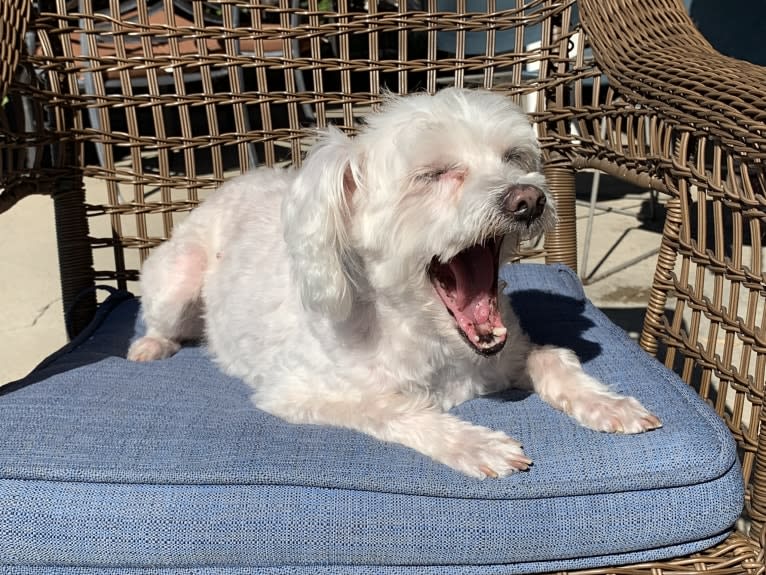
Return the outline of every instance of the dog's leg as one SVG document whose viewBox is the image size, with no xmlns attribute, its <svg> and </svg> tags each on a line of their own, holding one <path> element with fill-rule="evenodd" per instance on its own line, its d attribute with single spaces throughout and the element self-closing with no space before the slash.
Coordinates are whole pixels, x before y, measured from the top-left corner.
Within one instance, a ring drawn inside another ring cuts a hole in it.
<svg viewBox="0 0 766 575">
<path fill-rule="evenodd" d="M 527 369 L 534 389 L 542 399 L 554 407 L 567 413 L 584 426 L 600 431 L 623 433 L 638 433 L 661 427 L 660 420 L 643 407 L 635 398 L 620 395 L 610 391 L 608 387 L 586 374 L 582 369 L 580 362 L 572 351 L 566 349 L 546 346 L 532 348 L 527 358 Z"/>
<path fill-rule="evenodd" d="M 524 454 L 520 444 L 502 432 L 475 425 L 443 412 L 422 398 L 410 397 L 394 393 L 353 397 L 348 392 L 310 397 L 291 394 L 289 398 L 282 397 L 254 398 L 258 407 L 294 423 L 326 424 L 358 430 L 383 441 L 398 443 L 418 451 L 465 474 L 479 478 L 495 478 L 507 475 L 515 471 L 527 469 L 531 462 Z"/>
<path fill-rule="evenodd" d="M 142 312 L 146 327 L 146 335 L 133 342 L 128 351 L 128 359 L 135 361 L 149 361 L 169 357 L 179 350 L 181 342 L 202 337 L 201 289 L 207 262 L 206 250 L 201 245 L 190 242 L 172 240 L 160 246 L 144 266 L 141 279 L 142 297 Z"/>
</svg>

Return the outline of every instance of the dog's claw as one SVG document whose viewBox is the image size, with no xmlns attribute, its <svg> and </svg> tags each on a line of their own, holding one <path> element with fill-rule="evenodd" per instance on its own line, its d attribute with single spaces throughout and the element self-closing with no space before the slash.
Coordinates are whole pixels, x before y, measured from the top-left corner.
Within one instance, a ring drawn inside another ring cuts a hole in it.
<svg viewBox="0 0 766 575">
<path fill-rule="evenodd" d="M 496 479 L 499 477 L 498 474 L 494 470 L 489 467 L 484 465 L 480 465 L 478 469 L 488 477 L 492 479 Z"/>
<path fill-rule="evenodd" d="M 655 415 L 651 415 L 643 419 L 647 425 L 647 430 L 652 429 L 659 429 L 662 425 L 662 421 L 660 421 L 660 418 Z"/>
<path fill-rule="evenodd" d="M 532 460 L 526 457 L 522 456 L 518 456 L 508 460 L 508 464 L 514 468 L 518 470 L 522 470 L 523 471 L 528 470 L 530 465 L 532 464 Z"/>
</svg>

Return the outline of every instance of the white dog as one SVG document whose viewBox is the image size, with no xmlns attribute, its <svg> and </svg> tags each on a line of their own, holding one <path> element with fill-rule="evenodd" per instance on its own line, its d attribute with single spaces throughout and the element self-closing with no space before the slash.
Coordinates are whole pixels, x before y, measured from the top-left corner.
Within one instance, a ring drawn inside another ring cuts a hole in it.
<svg viewBox="0 0 766 575">
<path fill-rule="evenodd" d="M 325 130 L 299 170 L 260 169 L 229 181 L 189 216 L 146 262 L 142 277 L 143 313 L 148 332 L 130 347 L 129 358 L 142 362 L 172 355 L 183 341 L 203 337 L 221 369 L 252 386 L 255 406 L 290 422 L 337 425 L 362 431 L 382 440 L 403 444 L 474 477 L 500 477 L 531 465 L 518 442 L 501 433 L 460 420 L 446 410 L 473 397 L 513 387 L 528 388 L 587 427 L 608 432 L 636 433 L 659 427 L 661 422 L 633 398 L 617 395 L 585 373 L 571 350 L 531 345 L 504 298 L 497 297 L 499 247 L 502 236 L 526 237 L 551 228 L 556 218 L 540 169 L 540 152 L 533 129 L 521 111 L 500 94 L 446 88 L 436 94 L 389 97 L 379 113 L 371 115 L 353 140 L 334 128 Z"/>
</svg>

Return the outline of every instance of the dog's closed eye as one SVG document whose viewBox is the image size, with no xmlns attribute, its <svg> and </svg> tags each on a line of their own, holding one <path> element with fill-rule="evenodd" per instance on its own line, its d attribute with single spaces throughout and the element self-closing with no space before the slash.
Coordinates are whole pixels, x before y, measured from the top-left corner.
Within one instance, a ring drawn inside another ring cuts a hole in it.
<svg viewBox="0 0 766 575">
<path fill-rule="evenodd" d="M 446 177 L 458 179 L 463 179 L 465 175 L 465 171 L 458 166 L 453 164 L 454 165 L 434 166 L 427 167 L 415 173 L 415 179 L 422 182 L 434 182 Z"/>
<path fill-rule="evenodd" d="M 528 171 L 539 171 L 539 160 L 536 154 L 530 150 L 522 148 L 510 148 L 503 153 L 502 159 L 504 163 L 520 166 Z"/>
<path fill-rule="evenodd" d="M 503 163 L 519 163 L 523 160 L 523 155 L 522 151 L 516 148 L 512 148 L 505 151 L 503 155 Z"/>
</svg>

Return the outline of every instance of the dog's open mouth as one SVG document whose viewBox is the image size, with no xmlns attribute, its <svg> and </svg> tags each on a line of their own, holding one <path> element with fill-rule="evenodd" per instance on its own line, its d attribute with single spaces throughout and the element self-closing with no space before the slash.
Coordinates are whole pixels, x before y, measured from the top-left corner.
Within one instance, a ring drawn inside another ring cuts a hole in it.
<svg viewBox="0 0 766 575">
<path fill-rule="evenodd" d="M 429 268 L 429 277 L 437 293 L 447 309 L 454 318 L 459 332 L 475 351 L 483 355 L 492 355 L 503 349 L 507 336 L 507 330 L 502 322 L 497 303 L 497 289 L 499 244 L 493 240 L 489 240 L 464 250 L 444 264 L 435 257 Z"/>
</svg>

